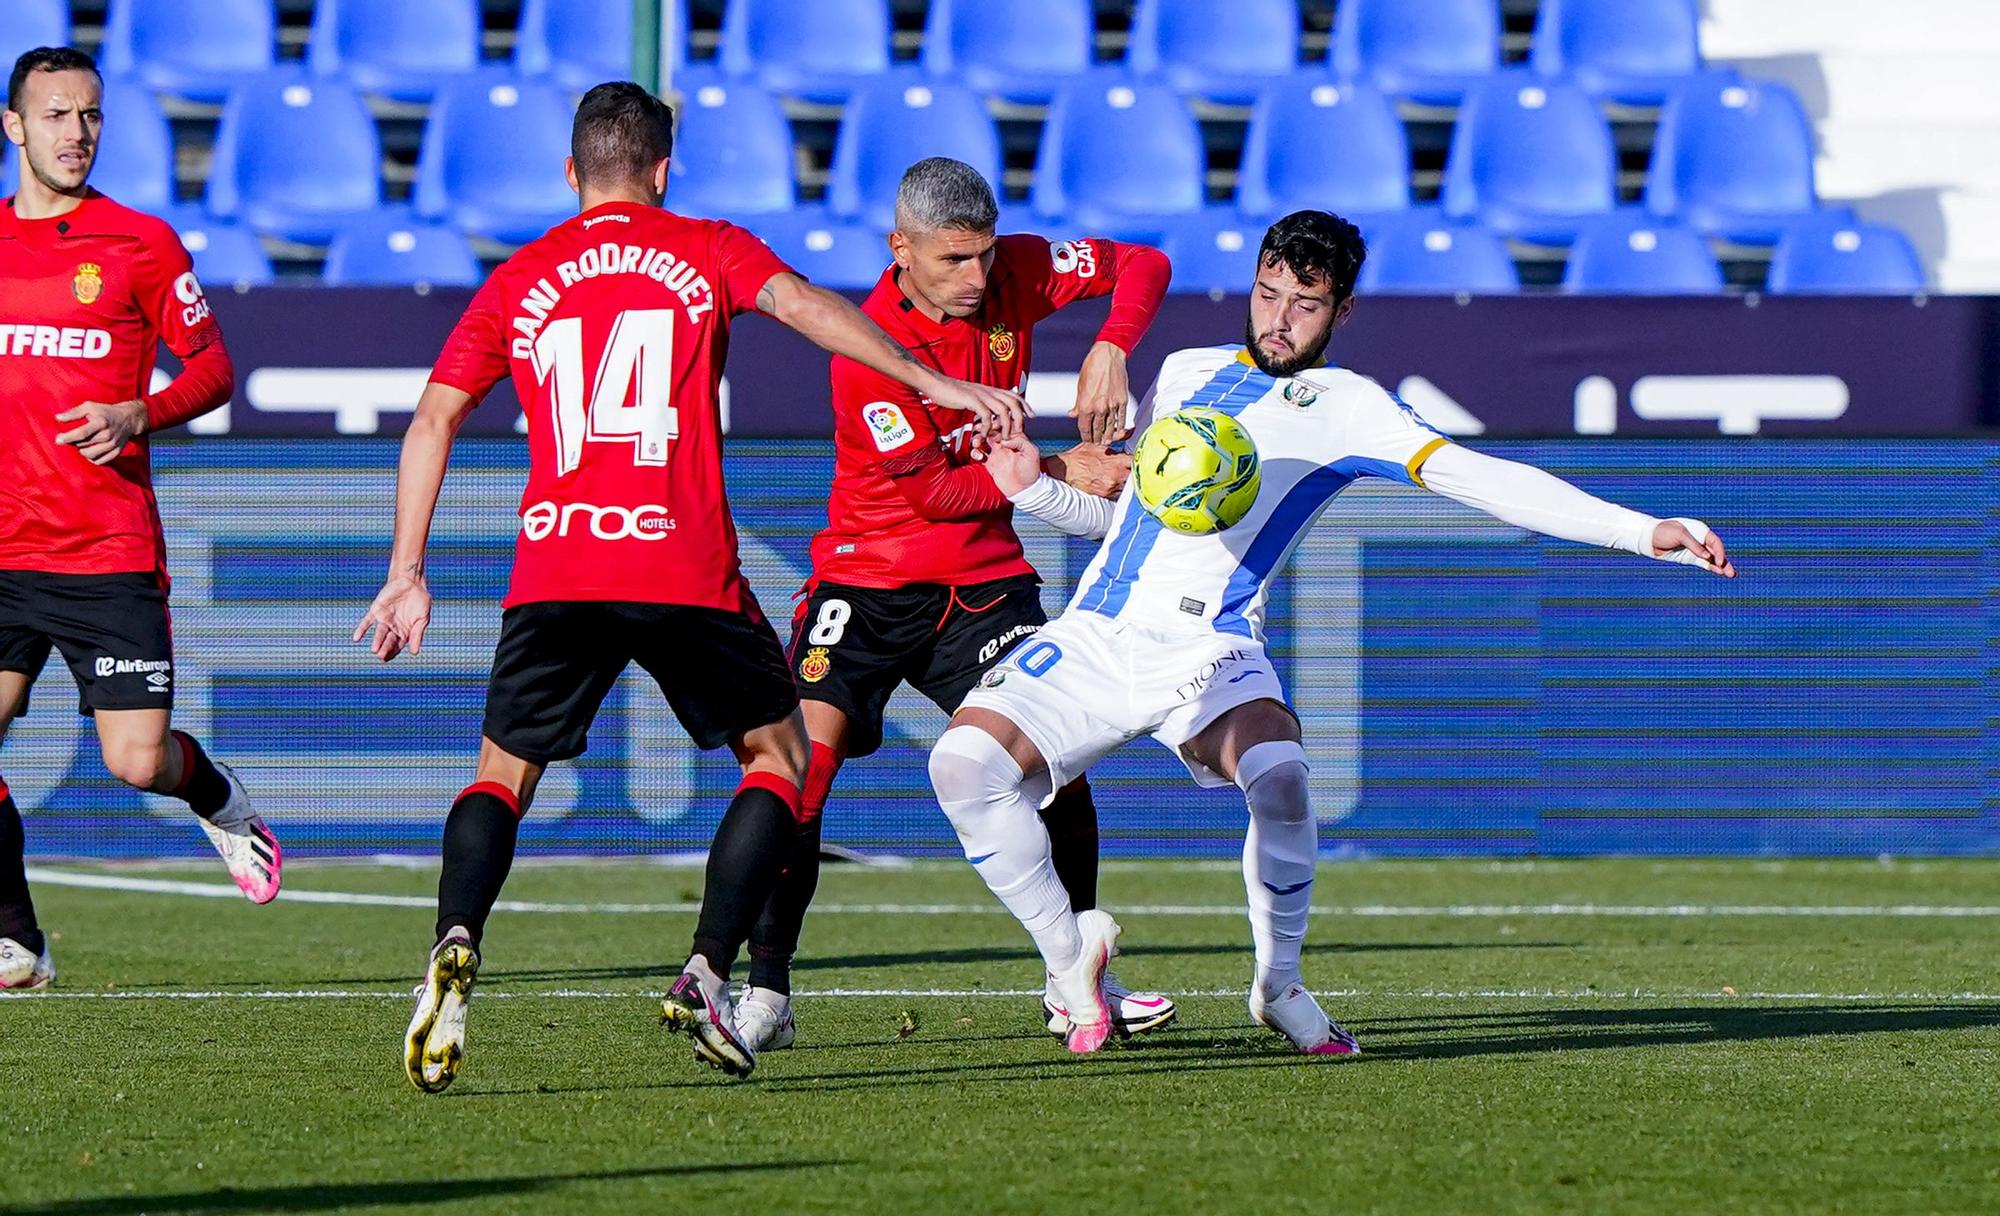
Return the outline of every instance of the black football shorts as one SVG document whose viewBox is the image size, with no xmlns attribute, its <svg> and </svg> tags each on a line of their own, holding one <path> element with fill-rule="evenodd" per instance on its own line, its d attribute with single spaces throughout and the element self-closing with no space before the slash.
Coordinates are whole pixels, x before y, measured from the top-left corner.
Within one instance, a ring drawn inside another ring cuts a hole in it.
<svg viewBox="0 0 2000 1216">
<path fill-rule="evenodd" d="M 26 673 L 31 681 L 43 670 L 52 649 L 60 652 L 79 689 L 79 711 L 171 708 L 173 697 L 172 638 L 166 590 L 158 576 L 149 572 L 83 575 L 0 570 L 0 670 Z"/>
</svg>

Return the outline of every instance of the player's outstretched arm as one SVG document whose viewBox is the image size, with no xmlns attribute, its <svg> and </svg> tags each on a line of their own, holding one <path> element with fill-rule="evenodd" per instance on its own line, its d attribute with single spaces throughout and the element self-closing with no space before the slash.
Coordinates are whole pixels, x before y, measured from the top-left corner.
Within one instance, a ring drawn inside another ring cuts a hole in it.
<svg viewBox="0 0 2000 1216">
<path fill-rule="evenodd" d="M 1015 507 L 1068 534 L 1091 539 L 1101 539 L 1109 530 L 1116 507 L 1110 498 L 1087 493 L 1045 472 L 1037 447 L 1023 435 L 991 444 L 985 456 L 986 468 L 997 486 Z"/>
<path fill-rule="evenodd" d="M 1521 528 L 1572 541 L 1620 549 L 1659 559 L 1697 566 L 1730 579 L 1737 574 L 1720 537 L 1699 520 L 1680 518 L 1661 521 L 1595 497 L 1565 481 L 1531 466 L 1478 453 L 1449 443 L 1432 452 L 1420 467 L 1423 486 Z"/>
<path fill-rule="evenodd" d="M 425 557 L 430 529 L 455 434 L 476 401 L 468 392 L 432 381 L 426 386 L 403 442 L 399 462 L 393 544 L 388 579 L 354 631 L 353 640 L 360 643 L 373 628 L 372 652 L 385 663 L 405 650 L 420 654 L 422 638 L 430 618 L 431 598 L 425 578 Z"/>
<path fill-rule="evenodd" d="M 850 359 L 910 387 L 943 407 L 975 413 L 986 433 L 999 438 L 1021 434 L 1026 414 L 1025 404 L 1018 395 L 1005 390 L 951 379 L 920 363 L 846 299 L 788 272 L 772 276 L 758 293 L 757 308 L 825 349 Z"/>
</svg>

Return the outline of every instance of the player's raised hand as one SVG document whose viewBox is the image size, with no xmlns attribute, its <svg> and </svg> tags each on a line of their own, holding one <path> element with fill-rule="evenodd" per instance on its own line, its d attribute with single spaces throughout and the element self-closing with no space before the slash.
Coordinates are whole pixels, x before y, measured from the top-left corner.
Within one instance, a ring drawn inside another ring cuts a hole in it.
<svg viewBox="0 0 2000 1216">
<path fill-rule="evenodd" d="M 1091 348 L 1079 374 L 1075 404 L 1070 413 L 1077 419 L 1080 438 L 1087 444 L 1107 445 L 1128 436 L 1127 414 L 1129 394 L 1129 377 L 1125 352 L 1113 343 L 1098 340 Z"/>
<path fill-rule="evenodd" d="M 1105 498 L 1115 498 L 1122 490 L 1131 472 L 1132 462 L 1129 454 L 1112 452 L 1101 444 L 1085 442 L 1050 457 L 1043 463 L 1047 472 L 1082 492 Z"/>
<path fill-rule="evenodd" d="M 58 443 L 77 448 L 80 454 L 95 464 L 104 465 L 115 459 L 132 440 L 145 432 L 148 419 L 145 404 L 137 399 L 119 403 L 85 402 L 55 415 L 56 422 L 74 422 L 78 425 L 55 436 Z"/>
<path fill-rule="evenodd" d="M 1687 518 L 1672 518 L 1658 523 L 1651 539 L 1654 556 L 1659 559 L 1697 566 L 1724 577 L 1735 578 L 1736 570 L 1719 535 L 1699 520 Z"/>
<path fill-rule="evenodd" d="M 430 617 L 432 598 L 425 582 L 420 576 L 399 573 L 388 580 L 358 624 L 351 640 L 361 643 L 372 628 L 375 634 L 369 646 L 378 659 L 388 662 L 406 649 L 413 654 L 420 653 L 422 638 Z"/>
<path fill-rule="evenodd" d="M 945 408 L 973 412 L 977 418 L 982 431 L 989 439 L 1004 440 L 1023 434 L 1028 409 L 1022 397 L 1014 392 L 990 386 L 941 377 L 927 393 L 932 402 Z"/>
</svg>

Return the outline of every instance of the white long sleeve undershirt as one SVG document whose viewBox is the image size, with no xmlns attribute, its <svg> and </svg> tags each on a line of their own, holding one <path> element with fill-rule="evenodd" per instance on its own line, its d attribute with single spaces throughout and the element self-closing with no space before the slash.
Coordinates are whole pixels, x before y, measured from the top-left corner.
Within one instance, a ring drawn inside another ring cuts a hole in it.
<svg viewBox="0 0 2000 1216">
<path fill-rule="evenodd" d="M 1028 488 L 1008 497 L 1015 507 L 1070 535 L 1100 540 L 1109 531 L 1115 508 L 1114 501 L 1081 491 L 1043 472 Z"/>
<path fill-rule="evenodd" d="M 1621 550 L 1650 557 L 1656 556 L 1650 544 L 1660 520 L 1592 496 L 1563 480 L 1531 466 L 1478 453 L 1451 443 L 1436 450 L 1421 467 L 1420 478 L 1426 488 L 1518 527 L 1567 540 Z"/>
</svg>

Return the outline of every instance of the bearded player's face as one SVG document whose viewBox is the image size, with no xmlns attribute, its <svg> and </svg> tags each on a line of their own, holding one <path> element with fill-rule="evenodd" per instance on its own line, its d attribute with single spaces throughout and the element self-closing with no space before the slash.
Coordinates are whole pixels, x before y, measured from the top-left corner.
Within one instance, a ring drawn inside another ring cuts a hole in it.
<svg viewBox="0 0 2000 1216">
<path fill-rule="evenodd" d="M 908 233 L 900 231 L 892 235 L 892 247 L 907 285 L 944 315 L 960 319 L 974 314 L 983 301 L 994 256 L 995 232 L 948 228 L 925 232 Z"/>
<path fill-rule="evenodd" d="M 102 87 L 95 74 L 83 71 L 36 72 L 25 78 L 20 112 L 8 112 L 7 135 L 24 149 L 28 171 L 48 190 L 60 194 L 81 193 L 93 166 L 102 126 Z"/>
<path fill-rule="evenodd" d="M 1285 378 L 1318 364 L 1334 328 L 1349 315 L 1353 301 L 1351 296 L 1335 304 L 1329 279 L 1322 275 L 1310 284 L 1301 281 L 1287 265 L 1273 262 L 1260 265 L 1252 292 L 1244 342 L 1258 368 L 1274 378 Z"/>
</svg>

